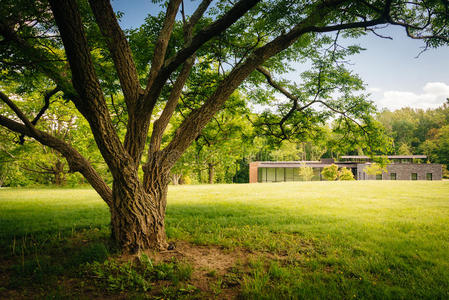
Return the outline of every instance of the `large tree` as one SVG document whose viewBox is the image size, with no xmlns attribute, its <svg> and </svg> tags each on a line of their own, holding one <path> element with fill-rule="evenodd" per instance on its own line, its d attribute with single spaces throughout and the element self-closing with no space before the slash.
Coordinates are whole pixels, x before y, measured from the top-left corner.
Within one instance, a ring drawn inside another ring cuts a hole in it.
<svg viewBox="0 0 449 300">
<path fill-rule="evenodd" d="M 286 90 L 285 85 L 275 81 L 271 73 L 285 71 L 289 60 L 301 60 L 323 45 L 322 34 L 346 32 L 353 35 L 386 24 L 402 26 L 410 37 L 424 39 L 427 46 L 438 46 L 448 40 L 448 10 L 446 1 L 423 1 L 363 0 L 359 1 L 327 0 L 313 1 L 261 0 L 219 1 L 210 9 L 211 0 L 202 0 L 191 16 L 186 16 L 182 0 L 168 0 L 165 6 L 165 12 L 150 29 L 157 37 L 139 48 L 138 52 L 150 55 L 144 75 L 135 61 L 140 54 L 134 52 L 108 0 L 47 0 L 34 1 L 20 0 L 3 0 L 1 4 L 0 36 L 2 76 L 22 78 L 44 77 L 48 84 L 61 91 L 89 123 L 95 141 L 113 177 L 112 188 L 108 186 L 86 158 L 70 144 L 42 130 L 22 111 L 15 95 L 0 94 L 2 101 L 11 111 L 0 116 L 0 124 L 12 131 L 28 136 L 61 153 L 66 159 L 71 170 L 81 173 L 110 207 L 112 236 L 125 252 L 148 248 L 167 248 L 164 224 L 167 188 L 171 168 L 236 89 L 250 76 L 266 79 L 269 85 L 284 94 L 291 101 L 280 110 L 286 112 L 281 120 L 269 123 L 279 125 L 281 135 L 312 123 L 315 116 L 311 108 L 317 104 L 363 126 L 361 113 L 350 111 L 362 99 L 348 94 L 348 80 L 343 79 L 341 94 L 336 102 L 325 102 L 339 84 L 333 80 L 334 68 L 327 72 L 327 62 L 309 75 L 318 78 L 316 88 L 305 86 L 306 91 L 298 96 Z M 220 73 L 199 104 L 189 113 L 163 148 L 161 144 L 171 118 L 175 113 L 181 95 L 189 90 L 189 80 L 204 69 L 209 64 L 218 64 Z M 111 109 L 108 95 L 114 92 L 115 85 L 120 87 L 126 109 L 126 133 L 123 138 L 114 123 L 117 113 Z M 287 119 L 297 120 L 297 124 L 288 124 Z M 139 166 L 143 168 L 143 177 L 139 177 Z"/>
</svg>

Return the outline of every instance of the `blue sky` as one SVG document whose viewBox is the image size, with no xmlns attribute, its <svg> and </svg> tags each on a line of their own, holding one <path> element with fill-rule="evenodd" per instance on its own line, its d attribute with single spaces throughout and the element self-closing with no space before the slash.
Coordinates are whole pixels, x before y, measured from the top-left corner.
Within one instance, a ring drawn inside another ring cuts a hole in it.
<svg viewBox="0 0 449 300">
<path fill-rule="evenodd" d="M 407 38 L 402 28 L 389 27 L 380 32 L 384 35 L 392 36 L 393 40 L 383 39 L 370 34 L 356 40 L 346 42 L 360 45 L 367 50 L 351 58 L 353 70 L 358 73 L 367 85 L 367 90 L 379 109 L 384 108 L 395 109 L 403 107 L 426 108 L 434 108 L 440 106 L 449 96 L 449 47 L 428 50 L 416 58 L 423 46 L 423 42 Z M 149 0 L 113 0 L 112 4 L 115 10 L 125 13 L 120 22 L 123 28 L 137 28 L 142 24 L 148 13 L 156 14 L 160 11 L 160 7 Z M 193 2 L 185 1 L 187 14 L 191 13 L 199 2 L 198 0 Z M 289 78 L 294 78 L 299 74 L 290 74 Z M 298 66 L 299 71 L 302 66 Z"/>
</svg>

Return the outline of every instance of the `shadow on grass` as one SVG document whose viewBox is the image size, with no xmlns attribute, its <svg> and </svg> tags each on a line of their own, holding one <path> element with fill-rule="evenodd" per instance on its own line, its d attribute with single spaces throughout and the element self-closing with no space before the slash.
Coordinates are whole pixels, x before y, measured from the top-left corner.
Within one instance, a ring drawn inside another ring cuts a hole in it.
<svg viewBox="0 0 449 300">
<path fill-rule="evenodd" d="M 399 219 L 381 223 L 354 217 L 344 217 L 320 211 L 290 210 L 286 208 L 240 203 L 229 204 L 221 202 L 208 204 L 168 204 L 166 225 L 168 237 L 205 245 L 212 244 L 228 247 L 242 247 L 252 250 L 258 250 L 290 256 L 297 253 L 301 258 L 288 260 L 275 265 L 269 263 L 251 267 L 250 271 L 241 275 L 243 297 L 250 298 L 264 296 L 275 299 L 277 295 L 286 298 L 316 296 L 326 298 L 332 295 L 349 299 L 355 295 L 362 298 L 407 298 L 411 296 L 443 298 L 448 295 L 444 286 L 449 280 L 443 261 L 448 256 L 442 252 L 448 248 L 435 239 L 429 240 L 421 230 L 430 230 L 435 227 L 420 228 L 419 223 L 402 223 Z M 58 287 L 58 278 L 65 276 L 79 277 L 81 264 L 105 261 L 115 250 L 109 243 L 109 211 L 103 206 L 64 208 L 48 205 L 39 208 L 33 207 L 3 211 L 0 220 L 0 236 L 2 269 L 9 273 L 8 288 L 19 289 L 24 286 L 45 285 L 50 288 Z"/>
</svg>

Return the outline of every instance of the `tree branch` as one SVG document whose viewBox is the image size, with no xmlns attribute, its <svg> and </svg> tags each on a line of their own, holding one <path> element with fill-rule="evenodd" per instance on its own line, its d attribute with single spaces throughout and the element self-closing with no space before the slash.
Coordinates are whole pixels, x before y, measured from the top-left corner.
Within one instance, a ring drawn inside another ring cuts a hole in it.
<svg viewBox="0 0 449 300">
<path fill-rule="evenodd" d="M 139 92 L 141 89 L 136 68 L 128 42 L 122 30 L 119 25 L 109 0 L 89 0 L 90 5 L 95 16 L 97 22 L 103 35 L 106 39 L 107 44 L 112 56 L 125 99 L 125 101 L 130 110 L 133 110 L 135 103 L 139 96 Z"/>
<path fill-rule="evenodd" d="M 244 80 L 247 76 L 266 60 L 292 45 L 301 35 L 309 32 L 313 32 L 318 28 L 315 24 L 319 23 L 331 12 L 333 8 L 345 2 L 338 0 L 331 0 L 316 5 L 314 9 L 307 18 L 293 28 L 291 31 L 276 38 L 272 41 L 257 49 L 241 64 L 236 66 L 229 74 L 219 85 L 211 97 L 198 109 L 193 111 L 183 122 L 177 130 L 171 142 L 162 152 L 164 163 L 164 167 L 170 168 L 187 148 L 213 116 L 222 106 L 227 99 Z M 352 23 L 338 26 L 352 28 Z"/>
<path fill-rule="evenodd" d="M 183 66 L 182 70 L 174 84 L 171 92 L 165 107 L 159 119 L 154 122 L 148 154 L 150 156 L 156 152 L 160 150 L 162 136 L 175 110 L 177 105 L 184 85 L 190 73 L 192 67 L 194 63 L 194 57 L 187 60 Z"/>
<path fill-rule="evenodd" d="M 80 97 L 74 102 L 76 107 L 88 121 L 98 147 L 114 178 L 120 178 L 123 171 L 123 166 L 136 170 L 137 168 L 123 146 L 114 128 L 100 84 L 94 68 L 80 14 L 76 0 L 50 0 L 50 5 L 63 42 L 72 73 L 72 81 L 74 86 Z"/>
<path fill-rule="evenodd" d="M 195 53 L 195 51 L 212 38 L 224 31 L 256 4 L 259 0 L 241 0 L 232 8 L 218 20 L 197 33 L 190 43 L 182 49 L 173 57 L 165 62 L 156 75 L 150 75 L 149 85 L 147 85 L 146 92 L 140 107 L 136 111 L 136 116 L 129 115 L 129 124 L 125 140 L 125 147 L 135 162 L 139 161 L 145 145 L 146 139 L 151 121 L 151 115 L 163 88 L 170 75 L 182 64 Z M 203 4 L 198 14 L 199 15 L 202 9 L 206 10 L 206 4 Z M 156 76 L 152 79 L 152 76 Z"/>
<path fill-rule="evenodd" d="M 149 91 L 151 89 L 156 77 L 158 74 L 165 60 L 166 51 L 175 22 L 175 19 L 181 0 L 170 0 L 168 4 L 164 21 L 162 28 L 159 34 L 158 39 L 155 45 L 154 53 L 148 78 L 147 85 L 145 91 L 145 96 Z"/>
<path fill-rule="evenodd" d="M 293 104 L 289 111 L 283 117 L 280 121 L 274 124 L 264 124 L 267 125 L 279 125 L 280 129 L 281 129 L 282 135 L 285 139 L 289 139 L 288 138 L 285 132 L 283 124 L 288 120 L 295 111 L 302 111 L 309 107 L 317 102 L 317 98 L 321 91 L 322 91 L 321 86 L 321 74 L 322 70 L 320 69 L 318 76 L 318 84 L 317 91 L 313 100 L 306 104 L 301 107 L 298 107 L 299 99 L 298 97 L 290 93 L 288 90 L 281 86 L 272 79 L 271 75 L 268 70 L 260 66 L 256 70 L 264 75 L 270 85 L 275 89 L 279 91 L 289 99 L 293 102 Z"/>
<path fill-rule="evenodd" d="M 153 82 L 152 87 L 145 98 L 144 103 L 144 114 L 151 114 L 162 89 L 162 88 L 172 72 L 176 70 L 186 59 L 192 55 L 203 45 L 211 39 L 223 32 L 261 0 L 240 0 L 238 3 L 219 19 L 205 28 L 201 30 L 193 37 L 191 42 L 182 49 L 177 52 L 176 55 L 165 61 L 164 65 L 160 70 Z"/>
<path fill-rule="evenodd" d="M 32 125 L 36 125 L 39 120 L 43 115 L 49 107 L 50 103 L 50 98 L 58 92 L 60 91 L 59 87 L 55 87 L 54 89 L 47 91 L 44 97 L 44 105 L 40 110 L 33 120 L 31 122 Z M 19 144 L 22 145 L 24 144 L 25 140 L 25 135 L 22 134 L 19 138 Z"/>
<path fill-rule="evenodd" d="M 49 58 L 43 49 L 33 47 L 25 40 L 19 36 L 17 34 L 11 27 L 0 19 L 0 34 L 8 41 L 12 42 L 21 51 L 23 55 L 29 57 L 35 66 L 34 68 L 42 72 L 56 83 L 66 95 L 73 99 L 77 98 L 78 96 L 72 85 L 68 76 L 59 70 L 59 69 L 53 62 L 62 61 L 59 57 L 56 59 L 49 59 Z"/>
<path fill-rule="evenodd" d="M 145 101 L 141 99 L 137 104 L 136 110 L 128 112 L 128 121 L 124 144 L 126 150 L 133 160 L 136 166 L 139 164 L 145 144 L 151 119 L 151 114 L 162 87 L 161 86 L 159 91 L 155 97 L 154 103 L 148 111 L 144 111 L 142 106 Z M 171 0 L 168 5 L 164 22 L 156 43 L 150 71 L 148 76 L 146 88 L 142 97 L 144 99 L 148 98 L 148 93 L 153 90 L 153 86 L 154 82 L 157 77 L 165 59 L 166 51 L 175 22 L 175 19 L 181 0 Z"/>
<path fill-rule="evenodd" d="M 45 132 L 36 129 L 32 130 L 24 125 L 0 115 L 0 124 L 12 131 L 32 137 L 42 144 L 56 150 L 64 156 L 68 163 L 72 172 L 78 171 L 82 174 L 108 205 L 111 205 L 112 201 L 112 191 L 91 165 L 78 151 L 68 144 Z"/>
<path fill-rule="evenodd" d="M 205 12 L 212 1 L 213 0 L 203 0 L 192 15 L 186 25 L 184 29 L 185 36 L 187 36 L 186 43 L 186 44 L 191 43 L 191 39 L 193 30 L 193 28 L 201 18 Z"/>
<path fill-rule="evenodd" d="M 175 82 L 167 102 L 161 115 L 158 120 L 155 121 L 153 127 L 148 154 L 149 157 L 157 151 L 159 151 L 163 134 L 175 110 L 183 88 L 193 66 L 195 59 L 195 55 L 188 58 L 184 64 L 182 69 Z M 190 19 L 184 26 L 184 34 L 185 44 L 191 43 L 193 28 L 202 16 L 211 2 L 211 0 L 203 0 Z"/>
<path fill-rule="evenodd" d="M 11 108 L 11 109 L 16 115 L 25 125 L 31 132 L 36 133 L 36 130 L 29 120 L 21 110 L 15 105 L 13 101 L 11 101 L 7 95 L 0 91 L 0 99 Z"/>
<path fill-rule="evenodd" d="M 24 166 L 20 166 L 20 168 L 25 170 L 28 171 L 41 174 L 53 174 L 55 173 L 54 170 L 50 170 L 42 171 L 35 170 Z"/>
</svg>

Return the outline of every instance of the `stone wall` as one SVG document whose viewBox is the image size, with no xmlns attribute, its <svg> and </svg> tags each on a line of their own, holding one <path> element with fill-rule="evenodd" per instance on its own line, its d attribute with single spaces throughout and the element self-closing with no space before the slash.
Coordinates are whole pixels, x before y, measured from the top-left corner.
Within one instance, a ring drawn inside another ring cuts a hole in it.
<svg viewBox="0 0 449 300">
<path fill-rule="evenodd" d="M 416 181 L 417 180 L 429 180 L 426 175 L 429 173 L 433 174 L 431 180 L 442 180 L 442 164 L 389 164 L 387 167 L 387 172 L 382 172 L 382 180 L 392 180 L 392 173 L 396 174 L 396 180 L 412 180 L 412 173 L 416 173 L 417 177 Z M 363 170 L 366 166 L 365 164 L 358 164 L 357 169 L 358 180 L 376 180 L 376 175 L 370 175 L 366 174 Z"/>
<path fill-rule="evenodd" d="M 395 163 L 387 165 L 387 172 L 382 172 L 382 180 L 394 180 L 391 174 L 396 174 L 395 180 L 412 180 L 412 173 L 416 174 L 416 180 L 442 180 L 442 164 L 431 164 Z M 258 170 L 260 166 L 264 170 L 266 167 L 263 162 L 252 162 L 249 166 L 249 183 L 258 183 Z M 295 181 L 300 180 L 298 170 L 298 168 L 294 168 L 292 176 L 289 176 L 290 172 L 282 172 L 282 176 L 275 180 L 277 176 L 273 175 L 269 182 L 282 181 Z M 357 180 L 376 180 L 376 175 L 368 175 L 363 170 L 369 164 L 357 164 L 357 171 L 355 176 Z M 270 162 L 269 170 L 276 171 L 276 169 L 284 169 L 282 166 L 286 164 L 286 162 L 280 162 L 277 168 L 275 162 Z M 344 166 L 355 168 L 355 165 L 342 165 Z M 317 164 L 309 164 L 312 166 L 317 166 Z M 430 179 L 427 174 L 432 174 Z M 315 174 L 320 179 L 319 174 Z"/>
</svg>

